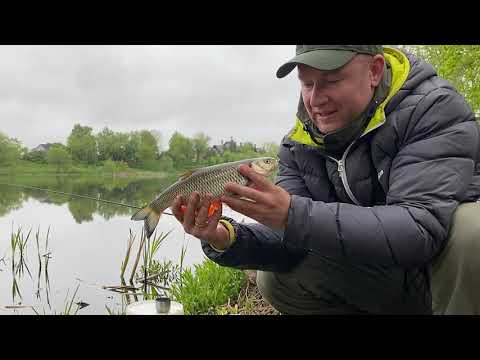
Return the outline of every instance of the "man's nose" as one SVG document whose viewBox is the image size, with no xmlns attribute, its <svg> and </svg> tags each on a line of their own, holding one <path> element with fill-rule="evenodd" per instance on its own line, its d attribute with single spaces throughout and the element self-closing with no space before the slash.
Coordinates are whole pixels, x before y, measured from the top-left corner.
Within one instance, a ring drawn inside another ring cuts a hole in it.
<svg viewBox="0 0 480 360">
<path fill-rule="evenodd" d="M 328 98 L 323 89 L 317 85 L 315 85 L 311 95 L 310 102 L 311 108 L 324 105 L 328 100 Z"/>
</svg>

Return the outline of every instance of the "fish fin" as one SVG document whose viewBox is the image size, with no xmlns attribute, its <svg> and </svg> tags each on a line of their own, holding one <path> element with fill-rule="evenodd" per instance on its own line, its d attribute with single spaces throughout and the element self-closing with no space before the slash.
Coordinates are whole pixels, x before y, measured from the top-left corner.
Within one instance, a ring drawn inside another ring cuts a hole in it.
<svg viewBox="0 0 480 360">
<path fill-rule="evenodd" d="M 180 175 L 179 180 L 181 181 L 186 179 L 195 173 L 198 169 L 199 168 L 194 168 L 196 169 L 192 169 L 188 170 L 184 173 Z"/>
<path fill-rule="evenodd" d="M 216 211 L 220 209 L 221 203 L 221 201 L 219 200 L 214 200 L 210 205 L 208 211 L 208 217 L 211 217 Z"/>
<path fill-rule="evenodd" d="M 145 217 L 144 224 L 145 231 L 146 233 L 148 238 L 150 238 L 154 231 L 158 223 L 161 216 L 161 214 L 157 214 L 155 211 L 151 211 L 151 212 L 146 219 Z"/>
<path fill-rule="evenodd" d="M 153 211 L 151 207 L 150 206 L 146 206 L 135 213 L 131 218 L 131 220 L 133 220 L 138 221 L 143 220 L 148 217 L 149 213 Z"/>
<path fill-rule="evenodd" d="M 141 209 L 136 213 L 132 216 L 131 220 L 135 220 L 137 221 L 144 220 L 144 227 L 148 238 L 150 238 L 150 237 L 154 231 L 158 223 L 161 216 L 162 215 L 158 213 L 149 206 L 144 207 L 146 208 Z"/>
</svg>

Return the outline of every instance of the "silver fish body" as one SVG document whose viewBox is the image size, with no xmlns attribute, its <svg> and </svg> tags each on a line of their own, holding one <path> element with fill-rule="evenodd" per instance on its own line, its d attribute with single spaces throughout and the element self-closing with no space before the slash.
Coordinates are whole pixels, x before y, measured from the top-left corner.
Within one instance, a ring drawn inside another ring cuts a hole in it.
<svg viewBox="0 0 480 360">
<path fill-rule="evenodd" d="M 182 195 L 187 200 L 194 191 L 199 193 L 201 201 L 209 192 L 216 200 L 225 194 L 224 186 L 229 182 L 233 182 L 242 185 L 247 185 L 249 180 L 239 173 L 238 167 L 243 164 L 247 164 L 257 173 L 266 176 L 272 173 L 277 168 L 278 164 L 276 159 L 269 157 L 263 157 L 261 158 L 249 159 L 201 168 L 183 175 L 178 181 L 167 188 L 155 199 L 147 206 L 140 210 L 132 216 L 132 220 L 144 220 L 147 236 L 150 237 L 156 227 L 160 217 L 164 210 L 170 207 L 177 196 Z"/>
</svg>

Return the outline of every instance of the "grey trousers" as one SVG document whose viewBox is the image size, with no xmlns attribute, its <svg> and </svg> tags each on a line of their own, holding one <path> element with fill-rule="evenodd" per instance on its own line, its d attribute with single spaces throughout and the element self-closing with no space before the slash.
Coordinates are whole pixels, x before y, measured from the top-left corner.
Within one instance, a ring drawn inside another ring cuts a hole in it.
<svg viewBox="0 0 480 360">
<path fill-rule="evenodd" d="M 466 203 L 459 206 L 454 214 L 453 221 L 445 249 L 430 270 L 431 286 L 431 297 L 423 295 L 429 293 L 428 282 L 422 286 L 416 287 L 415 282 L 404 278 L 405 272 L 401 269 L 386 269 L 381 267 L 342 263 L 317 254 L 310 255 L 298 266 L 288 273 L 257 272 L 257 285 L 262 296 L 275 308 L 283 314 L 360 314 L 364 313 L 383 314 L 431 314 L 433 309 L 433 314 L 480 314 L 480 203 Z M 413 284 L 407 292 L 405 287 L 408 283 Z"/>
<path fill-rule="evenodd" d="M 431 269 L 432 283 L 432 304 L 434 314 L 443 315 L 480 315 L 480 202 L 461 204 L 454 214 L 453 222 L 446 247 Z"/>
</svg>

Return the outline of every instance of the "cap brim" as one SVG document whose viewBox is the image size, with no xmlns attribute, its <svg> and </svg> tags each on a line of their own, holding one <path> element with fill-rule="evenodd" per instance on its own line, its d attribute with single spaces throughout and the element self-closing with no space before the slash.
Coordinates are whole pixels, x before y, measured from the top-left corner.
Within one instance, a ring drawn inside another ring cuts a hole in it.
<svg viewBox="0 0 480 360">
<path fill-rule="evenodd" d="M 311 51 L 298 55 L 283 65 L 277 70 L 276 75 L 278 78 L 282 78 L 289 74 L 294 69 L 297 64 L 303 64 L 321 70 L 333 70 L 342 67 L 352 59 L 357 53 L 353 51 L 335 50 L 329 50 L 323 49 L 321 50 L 317 50 Z"/>
</svg>

